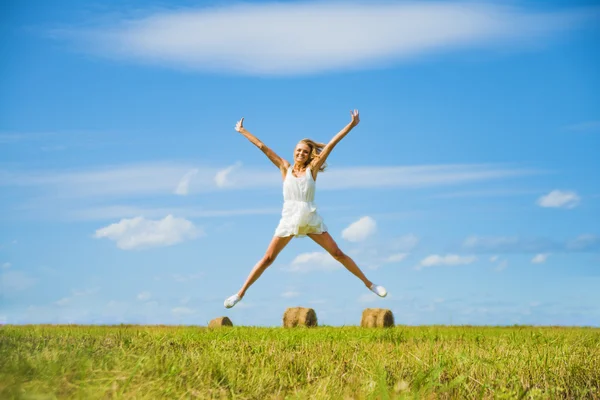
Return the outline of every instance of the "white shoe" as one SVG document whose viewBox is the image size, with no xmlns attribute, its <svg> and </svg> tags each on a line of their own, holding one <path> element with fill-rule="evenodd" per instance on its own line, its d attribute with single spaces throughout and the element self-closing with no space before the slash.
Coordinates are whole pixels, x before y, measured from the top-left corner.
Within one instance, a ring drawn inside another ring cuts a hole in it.
<svg viewBox="0 0 600 400">
<path fill-rule="evenodd" d="M 376 294 L 381 297 L 386 297 L 387 295 L 387 290 L 382 286 L 374 284 L 373 283 L 369 289 Z"/>
<path fill-rule="evenodd" d="M 241 299 L 241 297 L 237 294 L 235 294 L 231 296 L 224 301 L 224 306 L 227 308 L 231 308 L 237 304 Z"/>
</svg>

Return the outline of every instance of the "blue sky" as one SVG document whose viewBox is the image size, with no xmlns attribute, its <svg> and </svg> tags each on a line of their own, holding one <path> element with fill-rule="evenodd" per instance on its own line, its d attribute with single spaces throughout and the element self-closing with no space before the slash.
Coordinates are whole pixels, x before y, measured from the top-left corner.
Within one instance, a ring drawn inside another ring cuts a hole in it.
<svg viewBox="0 0 600 400">
<path fill-rule="evenodd" d="M 77 323 L 204 324 L 224 314 L 240 325 L 279 325 L 286 306 L 314 307 L 322 325 L 355 325 L 365 307 L 390 307 L 400 324 L 487 324 L 600 325 L 600 156 L 600 11 L 591 1 L 517 2 L 274 2 L 28 1 L 1 5 L 0 125 L 0 323 Z M 332 151 L 328 171 L 318 177 L 316 201 L 333 237 L 374 282 L 387 286 L 389 297 L 380 300 L 308 238 L 294 239 L 236 307 L 225 311 L 222 300 L 238 290 L 255 262 L 263 255 L 279 220 L 282 200 L 279 172 L 260 151 L 232 128 L 243 115 L 246 127 L 284 158 L 290 159 L 296 142 L 307 136 L 326 143 L 350 120 L 349 109 L 359 108 L 362 122 Z"/>
</svg>

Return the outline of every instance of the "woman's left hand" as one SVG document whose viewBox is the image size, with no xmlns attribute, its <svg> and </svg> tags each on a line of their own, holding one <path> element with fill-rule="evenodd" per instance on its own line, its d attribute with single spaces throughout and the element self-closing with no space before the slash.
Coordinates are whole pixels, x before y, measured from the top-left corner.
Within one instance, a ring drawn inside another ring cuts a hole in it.
<svg viewBox="0 0 600 400">
<path fill-rule="evenodd" d="M 350 112 L 351 114 L 351 124 L 353 127 L 359 124 L 360 120 L 359 115 L 359 113 L 357 109 L 354 109 L 356 110 Z"/>
</svg>

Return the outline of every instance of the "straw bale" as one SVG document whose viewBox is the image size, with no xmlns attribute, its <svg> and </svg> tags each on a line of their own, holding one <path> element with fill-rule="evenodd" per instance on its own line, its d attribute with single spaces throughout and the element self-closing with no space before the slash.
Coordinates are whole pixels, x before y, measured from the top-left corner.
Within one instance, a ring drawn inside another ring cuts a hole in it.
<svg viewBox="0 0 600 400">
<path fill-rule="evenodd" d="M 233 326 L 232 322 L 228 317 L 224 316 L 225 317 L 214 318 L 216 319 L 211 320 L 208 326 L 210 328 L 224 327 L 229 326 Z"/>
<path fill-rule="evenodd" d="M 388 309 L 368 308 L 363 311 L 361 321 L 361 327 L 394 327 L 394 317 L 392 312 Z"/>
<path fill-rule="evenodd" d="M 283 318 L 283 326 L 287 328 L 295 327 L 299 326 L 312 327 L 317 327 L 317 315 L 313 308 L 293 307 L 286 309 Z"/>
</svg>

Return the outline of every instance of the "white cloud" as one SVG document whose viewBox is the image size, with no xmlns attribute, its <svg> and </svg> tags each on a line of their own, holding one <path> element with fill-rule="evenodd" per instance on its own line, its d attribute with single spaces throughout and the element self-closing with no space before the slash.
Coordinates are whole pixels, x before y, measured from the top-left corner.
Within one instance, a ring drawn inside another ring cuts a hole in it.
<svg viewBox="0 0 600 400">
<path fill-rule="evenodd" d="M 299 296 L 299 293 L 295 291 L 286 291 L 281 294 L 281 297 L 286 298 L 294 298 Z"/>
<path fill-rule="evenodd" d="M 181 316 L 186 315 L 191 315 L 195 313 L 196 311 L 187 307 L 176 307 L 171 310 L 171 311 L 173 314 Z"/>
<path fill-rule="evenodd" d="M 6 269 L 10 268 L 12 264 L 10 262 L 6 262 L 2 264 L 2 268 L 5 269 Z"/>
<path fill-rule="evenodd" d="M 237 163 L 224 169 L 218 171 L 215 175 L 214 180 L 217 186 L 217 187 L 221 188 L 234 185 L 230 180 L 229 175 L 235 170 L 240 168 L 242 164 L 238 161 Z"/>
<path fill-rule="evenodd" d="M 174 11 L 162 11 L 96 28 L 55 31 L 54 36 L 61 36 L 76 41 L 82 50 L 118 58 L 178 68 L 259 75 L 293 75 L 352 68 L 363 68 L 383 64 L 387 65 L 428 54 L 466 48 L 495 47 L 502 44 L 519 45 L 532 43 L 551 33 L 569 28 L 579 21 L 583 13 L 570 11 L 543 13 L 508 6 L 459 1 L 453 2 L 396 3 L 384 2 L 373 3 L 361 2 L 344 3 L 326 1 L 312 2 L 241 4 Z"/>
<path fill-rule="evenodd" d="M 358 242 L 364 240 L 375 233 L 376 229 L 376 224 L 375 220 L 368 216 L 365 216 L 354 222 L 342 231 L 342 237 L 347 240 L 353 242 Z"/>
<path fill-rule="evenodd" d="M 187 195 L 189 191 L 189 187 L 191 179 L 196 175 L 198 174 L 199 170 L 195 168 L 189 171 L 182 177 L 177 186 L 175 190 L 175 194 L 180 195 Z"/>
<path fill-rule="evenodd" d="M 151 297 L 151 293 L 146 291 L 142 292 L 141 292 L 137 295 L 137 299 L 141 301 L 145 301 L 150 299 Z"/>
<path fill-rule="evenodd" d="M 495 256 L 491 256 L 489 260 L 491 260 L 489 261 L 493 263 L 497 261 L 498 261 L 499 257 L 498 255 L 493 255 Z"/>
<path fill-rule="evenodd" d="M 290 266 L 287 270 L 294 272 L 307 272 L 319 270 L 333 270 L 341 268 L 343 266 L 329 254 L 325 252 L 310 252 L 308 253 L 302 253 L 295 257 Z"/>
<path fill-rule="evenodd" d="M 531 263 L 535 263 L 537 264 L 544 263 L 547 259 L 549 255 L 550 254 L 545 253 L 541 253 L 536 255 L 532 258 Z"/>
<path fill-rule="evenodd" d="M 175 244 L 187 239 L 192 239 L 204 233 L 195 227 L 192 222 L 182 218 L 176 218 L 170 215 L 161 220 L 148 220 L 142 217 L 138 217 L 131 219 L 123 219 L 119 222 L 97 230 L 95 234 L 95 238 L 107 238 L 116 241 L 119 248 L 126 250 L 160 246 L 167 246 Z"/>
<path fill-rule="evenodd" d="M 384 262 L 387 263 L 391 263 L 400 262 L 404 260 L 408 255 L 408 253 L 396 253 L 398 254 L 393 254 L 384 259 Z"/>
<path fill-rule="evenodd" d="M 561 208 L 568 208 L 570 209 L 576 207 L 580 201 L 580 197 L 576 193 L 571 191 L 566 191 L 554 190 L 546 195 L 542 196 L 537 200 L 537 204 L 542 207 Z"/>
<path fill-rule="evenodd" d="M 470 264 L 476 261 L 478 257 L 472 256 L 462 256 L 454 254 L 448 254 L 444 256 L 436 255 L 431 255 L 421 260 L 416 269 L 421 269 L 426 267 L 447 266 L 465 265 Z"/>
</svg>

